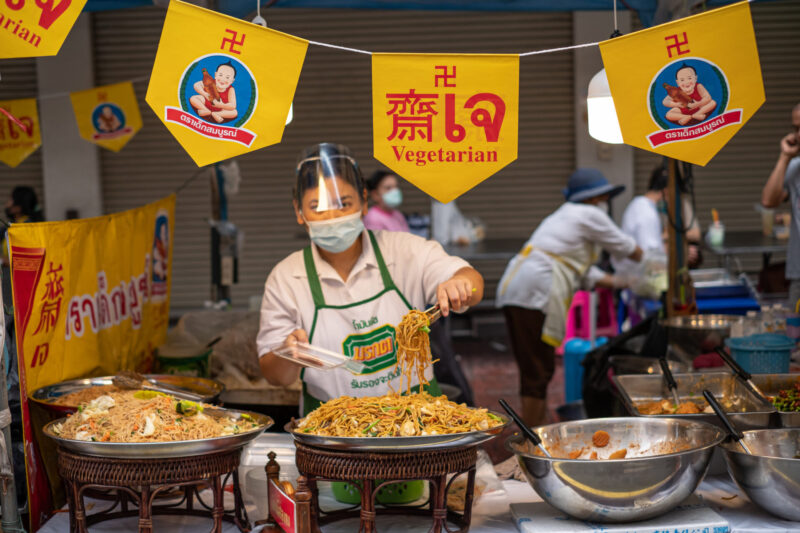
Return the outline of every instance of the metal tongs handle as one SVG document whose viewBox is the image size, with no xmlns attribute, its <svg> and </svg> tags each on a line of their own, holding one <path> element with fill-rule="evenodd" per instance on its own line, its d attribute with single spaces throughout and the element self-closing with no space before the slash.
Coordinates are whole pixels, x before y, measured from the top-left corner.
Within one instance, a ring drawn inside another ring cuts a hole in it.
<svg viewBox="0 0 800 533">
<path fill-rule="evenodd" d="M 757 394 L 766 399 L 768 398 L 752 380 L 752 375 L 739 365 L 724 348 L 723 346 L 717 346 L 715 350 L 723 360 L 733 371 L 738 377 L 746 382 Z"/>
<path fill-rule="evenodd" d="M 547 457 L 552 457 L 543 444 L 540 437 L 533 431 L 526 424 L 516 412 L 504 399 L 500 399 L 499 403 L 510 416 L 521 430 L 523 434 L 531 443 L 540 448 Z"/>
<path fill-rule="evenodd" d="M 739 443 L 746 453 L 752 455 L 752 453 L 744 442 L 743 435 L 737 430 L 712 393 L 706 388 L 703 392 L 703 396 L 723 423 L 731 437 Z"/>
<path fill-rule="evenodd" d="M 676 408 L 680 404 L 679 397 L 677 391 L 677 384 L 672 373 L 667 360 L 663 357 L 659 358 L 659 363 L 661 367 L 663 376 L 669 390 L 671 391 Z"/>
</svg>

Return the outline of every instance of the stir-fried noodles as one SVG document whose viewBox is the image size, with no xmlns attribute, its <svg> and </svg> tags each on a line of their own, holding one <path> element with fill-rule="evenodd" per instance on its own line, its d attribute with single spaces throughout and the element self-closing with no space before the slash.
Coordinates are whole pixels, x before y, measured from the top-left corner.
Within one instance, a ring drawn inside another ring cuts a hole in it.
<svg viewBox="0 0 800 533">
<path fill-rule="evenodd" d="M 89 387 L 54 398 L 50 403 L 57 405 L 76 407 L 80 405 L 84 405 L 101 396 L 124 391 L 114 385 L 98 385 Z"/>
<path fill-rule="evenodd" d="M 170 396 L 148 391 L 124 391 L 98 397 L 87 404 L 79 406 L 78 411 L 65 422 L 54 426 L 52 432 L 63 438 L 77 440 L 107 442 L 160 442 L 205 439 L 231 435 L 257 428 L 259 424 L 245 414 L 239 419 L 225 417 L 209 416 L 203 413 L 204 405 L 177 399 Z"/>
<path fill-rule="evenodd" d="M 410 310 L 396 328 L 397 362 L 401 370 L 400 384 L 399 391 L 403 393 L 403 384 L 405 380 L 405 392 L 410 394 L 412 376 L 415 372 L 421 386 L 429 383 L 425 376 L 426 369 L 433 364 L 428 333 L 429 320 L 427 315 L 422 311 L 416 310 Z"/>
<path fill-rule="evenodd" d="M 485 430 L 502 425 L 503 420 L 485 409 L 475 409 L 447 400 L 445 396 L 434 397 L 426 393 L 407 395 L 390 394 L 380 397 L 366 397 L 356 398 L 345 396 L 326 402 L 299 422 L 296 431 L 316 435 L 346 437 L 384 437 L 415 436 L 460 433 L 478 430 Z"/>
</svg>

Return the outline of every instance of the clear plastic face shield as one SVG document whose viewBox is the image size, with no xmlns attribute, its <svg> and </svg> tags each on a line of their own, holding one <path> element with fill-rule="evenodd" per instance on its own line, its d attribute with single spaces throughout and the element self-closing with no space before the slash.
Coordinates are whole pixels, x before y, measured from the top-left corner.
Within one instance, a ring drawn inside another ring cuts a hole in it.
<svg viewBox="0 0 800 533">
<path fill-rule="evenodd" d="M 305 221 L 337 218 L 361 212 L 363 204 L 363 180 L 357 163 L 345 146 L 325 143 L 313 147 L 305 151 L 297 166 L 296 201 L 299 213 Z"/>
</svg>

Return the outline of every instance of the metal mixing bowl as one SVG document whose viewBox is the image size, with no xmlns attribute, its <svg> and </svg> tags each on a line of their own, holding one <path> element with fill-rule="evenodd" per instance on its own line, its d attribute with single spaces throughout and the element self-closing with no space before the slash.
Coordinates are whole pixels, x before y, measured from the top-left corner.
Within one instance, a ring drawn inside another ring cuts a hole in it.
<svg viewBox="0 0 800 533">
<path fill-rule="evenodd" d="M 752 430 L 743 433 L 745 442 L 754 455 L 746 454 L 737 443 L 726 443 L 721 446 L 725 457 L 730 475 L 751 501 L 768 512 L 785 520 L 800 521 L 800 429 L 796 428 Z"/>
<path fill-rule="evenodd" d="M 691 365 L 695 357 L 704 353 L 712 352 L 715 347 L 723 344 L 724 340 L 730 336 L 730 325 L 742 320 L 742 316 L 728 315 L 691 315 L 687 316 L 678 316 L 663 320 L 659 323 L 667 329 L 669 350 L 673 357 Z"/>
<path fill-rule="evenodd" d="M 676 419 L 614 418 L 602 418 L 554 424 L 535 428 L 549 452 L 564 456 L 571 450 L 591 443 L 594 431 L 605 430 L 611 437 L 610 443 L 599 451 L 601 457 L 624 447 L 629 454 L 625 459 L 607 460 L 566 459 L 550 458 L 529 453 L 522 437 L 516 434 L 506 441 L 506 448 L 515 454 L 530 484 L 543 500 L 571 517 L 596 522 L 630 522 L 648 519 L 665 513 L 677 506 L 692 493 L 705 475 L 714 447 L 726 437 L 722 430 L 708 423 Z M 674 453 L 662 453 L 675 443 L 686 444 L 688 449 Z"/>
</svg>

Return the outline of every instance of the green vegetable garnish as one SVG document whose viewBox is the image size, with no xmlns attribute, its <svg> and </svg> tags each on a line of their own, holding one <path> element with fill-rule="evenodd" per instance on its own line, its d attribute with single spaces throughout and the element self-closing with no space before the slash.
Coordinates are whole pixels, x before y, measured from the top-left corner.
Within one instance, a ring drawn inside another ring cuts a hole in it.
<svg viewBox="0 0 800 533">
<path fill-rule="evenodd" d="M 487 413 L 487 416 L 494 420 L 498 421 L 502 421 L 503 420 L 499 417 L 491 413 Z"/>
<path fill-rule="evenodd" d="M 145 390 L 139 390 L 134 393 L 134 398 L 141 400 L 149 400 L 155 398 L 159 396 L 167 396 L 162 393 L 157 391 Z"/>
<path fill-rule="evenodd" d="M 203 407 L 198 403 L 186 400 L 180 400 L 176 402 L 175 410 L 180 414 L 190 416 L 194 415 L 203 411 Z"/>
<path fill-rule="evenodd" d="M 380 409 L 384 412 L 386 412 L 398 409 L 401 407 L 383 407 Z"/>
<path fill-rule="evenodd" d="M 246 420 L 253 420 L 252 416 L 249 415 L 245 413 L 241 413 L 240 416 L 241 419 Z"/>
<path fill-rule="evenodd" d="M 362 431 L 363 434 L 366 434 L 376 426 L 379 422 L 379 420 L 375 420 L 377 421 L 372 422 L 369 426 Z"/>
<path fill-rule="evenodd" d="M 83 412 L 84 408 L 84 405 L 79 405 L 78 408 L 78 412 Z"/>
<path fill-rule="evenodd" d="M 304 428 L 303 431 L 304 433 L 308 433 L 312 432 L 315 428 L 316 427 L 311 427 L 307 428 Z"/>
<path fill-rule="evenodd" d="M 97 439 L 95 437 L 91 437 L 91 441 L 93 442 L 97 442 Z"/>
</svg>

